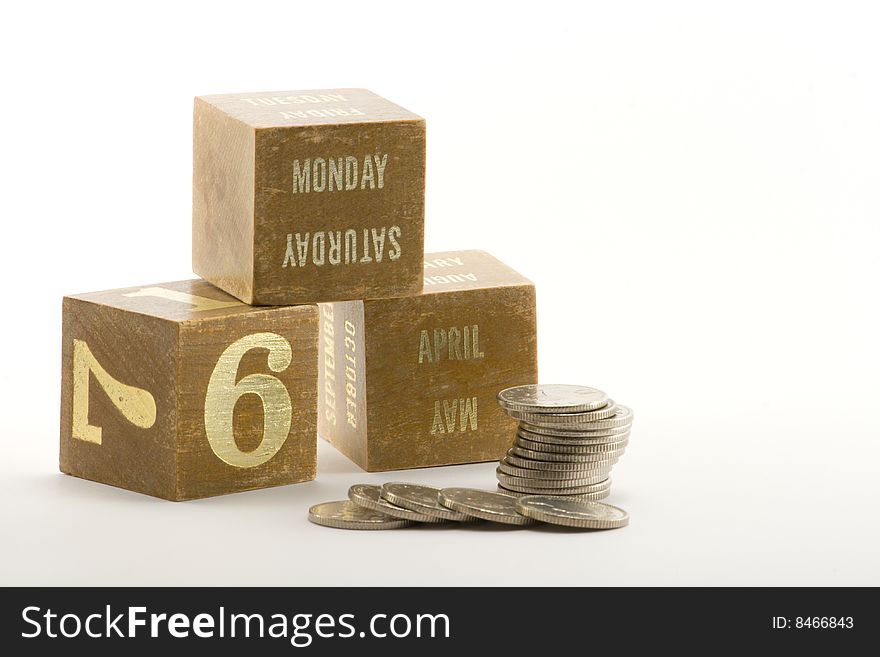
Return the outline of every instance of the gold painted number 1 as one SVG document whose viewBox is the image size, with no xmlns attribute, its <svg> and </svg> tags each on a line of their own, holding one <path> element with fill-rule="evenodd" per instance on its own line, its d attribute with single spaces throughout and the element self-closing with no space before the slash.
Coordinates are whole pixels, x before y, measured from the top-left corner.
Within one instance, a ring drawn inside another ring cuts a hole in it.
<svg viewBox="0 0 880 657">
<path fill-rule="evenodd" d="M 102 427 L 89 424 L 89 393 L 90 373 L 94 375 L 97 382 L 113 404 L 127 420 L 136 426 L 144 429 L 152 427 L 156 419 L 156 403 L 151 393 L 143 389 L 124 384 L 111 376 L 95 358 L 85 341 L 73 339 L 73 356 L 72 381 L 73 385 L 72 434 L 73 438 L 100 445 L 102 441 Z"/>
<path fill-rule="evenodd" d="M 218 300 L 160 287 L 146 287 L 135 292 L 125 293 L 121 296 L 130 297 L 147 297 L 158 298 L 190 305 L 192 311 L 197 312 L 240 306 L 244 304 L 238 301 L 226 301 Z"/>
</svg>

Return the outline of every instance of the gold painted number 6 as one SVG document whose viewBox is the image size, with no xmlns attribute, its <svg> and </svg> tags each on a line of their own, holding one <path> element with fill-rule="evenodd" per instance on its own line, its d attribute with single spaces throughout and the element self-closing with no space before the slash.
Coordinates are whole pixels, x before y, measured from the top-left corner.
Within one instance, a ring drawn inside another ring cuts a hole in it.
<svg viewBox="0 0 880 657">
<path fill-rule="evenodd" d="M 213 371 L 208 384 L 204 410 L 206 435 L 212 450 L 222 460 L 232 466 L 243 468 L 255 467 L 268 461 L 280 450 L 287 438 L 292 420 L 291 398 L 283 382 L 272 375 L 255 373 L 245 377 L 236 383 L 237 370 L 244 355 L 251 350 L 259 348 L 268 349 L 268 366 L 274 372 L 281 372 L 290 365 L 292 358 L 291 346 L 285 338 L 275 333 L 265 332 L 248 335 L 229 345 L 221 355 Z M 233 429 L 233 413 L 236 402 L 242 395 L 251 393 L 259 396 L 262 401 L 264 412 L 264 429 L 262 441 L 254 450 L 247 452 L 240 450 L 235 441 Z"/>
</svg>

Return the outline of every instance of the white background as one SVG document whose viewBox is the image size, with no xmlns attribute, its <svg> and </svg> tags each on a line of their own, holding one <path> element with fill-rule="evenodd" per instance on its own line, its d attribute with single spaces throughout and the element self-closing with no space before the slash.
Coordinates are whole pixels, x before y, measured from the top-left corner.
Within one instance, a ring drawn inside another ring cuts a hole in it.
<svg viewBox="0 0 880 657">
<path fill-rule="evenodd" d="M 6 8 L 0 29 L 2 166 L 2 456 L 0 464 L 0 584 L 880 584 L 878 344 L 880 90 L 878 16 L 871 3 L 813 2 L 479 3 L 251 2 L 15 4 Z M 194 94 L 365 86 L 428 118 L 427 249 L 485 248 L 535 281 L 538 291 L 540 380 L 598 386 L 637 412 L 630 448 L 615 470 L 612 498 L 633 516 L 628 529 L 588 535 L 533 530 L 425 528 L 392 532 L 345 532 L 309 525 L 305 516 L 311 503 L 344 497 L 350 483 L 396 480 L 493 488 L 494 464 L 368 475 L 322 443 L 317 482 L 177 504 L 60 475 L 57 466 L 62 294 L 190 278 L 191 105 Z"/>
</svg>

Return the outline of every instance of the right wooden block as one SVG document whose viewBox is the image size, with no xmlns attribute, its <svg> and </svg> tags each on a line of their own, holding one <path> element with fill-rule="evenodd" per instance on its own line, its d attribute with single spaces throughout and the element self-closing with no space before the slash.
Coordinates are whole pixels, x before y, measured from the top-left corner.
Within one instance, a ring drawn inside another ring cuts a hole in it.
<svg viewBox="0 0 880 657">
<path fill-rule="evenodd" d="M 508 449 L 517 425 L 496 403 L 496 393 L 506 387 L 537 382 L 536 308 L 534 284 L 482 250 L 425 254 L 424 292 L 413 296 L 320 304 L 321 321 L 318 432 L 364 470 L 381 471 L 496 460 Z"/>
</svg>

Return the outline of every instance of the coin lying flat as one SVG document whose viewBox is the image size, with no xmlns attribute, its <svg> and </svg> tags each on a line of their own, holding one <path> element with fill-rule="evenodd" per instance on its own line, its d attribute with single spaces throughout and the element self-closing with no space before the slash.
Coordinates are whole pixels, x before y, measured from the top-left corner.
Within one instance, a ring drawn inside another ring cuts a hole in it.
<svg viewBox="0 0 880 657">
<path fill-rule="evenodd" d="M 613 458 L 619 458 L 622 454 L 624 450 L 619 450 L 611 452 L 580 454 L 565 454 L 532 450 L 515 445 L 510 449 L 515 456 L 530 459 L 547 461 L 570 462 L 594 462 L 603 461 Z"/>
<path fill-rule="evenodd" d="M 614 417 L 618 409 L 613 401 L 609 400 L 606 406 L 597 410 L 571 413 L 560 413 L 552 412 L 536 413 L 517 411 L 508 411 L 508 415 L 516 419 L 540 426 L 561 427 L 577 427 Z"/>
<path fill-rule="evenodd" d="M 525 517 L 518 513 L 516 509 L 517 498 L 506 494 L 467 488 L 448 488 L 440 490 L 439 501 L 445 506 L 456 511 L 475 518 L 511 525 L 522 525 L 533 524 L 534 520 Z"/>
<path fill-rule="evenodd" d="M 507 475 L 531 478 L 562 480 L 569 480 L 576 479 L 584 483 L 596 483 L 607 478 L 611 467 L 609 466 L 601 469 L 587 470 L 554 470 L 535 468 L 530 469 L 511 465 L 505 456 L 499 463 L 498 468 Z"/>
<path fill-rule="evenodd" d="M 610 529 L 622 527 L 628 525 L 629 517 L 627 512 L 617 507 L 602 503 L 547 496 L 528 496 L 517 499 L 517 507 L 520 513 L 527 516 L 547 523 L 589 529 Z"/>
<path fill-rule="evenodd" d="M 540 471 L 528 471 L 532 475 L 516 475 L 510 474 L 501 469 L 500 464 L 496 471 L 496 479 L 503 484 L 521 485 L 538 488 L 553 489 L 569 488 L 585 486 L 595 487 L 599 489 L 607 487 L 608 474 L 604 474 L 599 478 L 573 479 L 567 479 L 545 478 L 539 475 Z"/>
<path fill-rule="evenodd" d="M 564 499 L 569 499 L 585 501 L 594 501 L 607 498 L 610 494 L 610 489 L 590 493 L 575 495 L 570 495 L 560 496 Z M 535 493 L 525 492 L 521 492 L 506 488 L 499 483 L 497 486 L 499 492 L 505 493 L 519 498 L 538 495 Z M 547 496 L 554 496 L 549 491 L 541 494 Z"/>
<path fill-rule="evenodd" d="M 578 486 L 562 487 L 544 487 L 530 484 L 529 480 L 515 481 L 523 478 L 499 477 L 499 483 L 507 489 L 525 493 L 567 496 L 568 495 L 582 495 L 601 492 L 606 492 L 610 490 L 610 479 L 594 484 Z"/>
<path fill-rule="evenodd" d="M 388 501 L 395 505 L 415 511 L 421 514 L 439 519 L 463 522 L 473 521 L 474 518 L 448 508 L 440 503 L 439 498 L 440 489 L 434 487 L 407 483 L 393 482 L 382 485 L 381 496 Z"/>
<path fill-rule="evenodd" d="M 430 516 L 405 508 L 394 505 L 381 497 L 381 486 L 366 484 L 355 484 L 350 487 L 348 493 L 349 499 L 361 506 L 384 513 L 392 517 L 424 523 L 432 523 L 445 522 L 442 519 Z"/>
<path fill-rule="evenodd" d="M 568 445 L 536 442 L 519 434 L 518 433 L 515 444 L 526 449 L 556 453 L 571 454 L 590 454 L 608 452 L 613 452 L 624 449 L 628 443 L 628 439 L 609 443 L 599 443 L 583 445 Z"/>
<path fill-rule="evenodd" d="M 625 427 L 623 431 L 614 434 L 593 436 L 557 436 L 537 433 L 525 428 L 522 424 L 516 434 L 534 441 L 546 444 L 567 445 L 593 445 L 611 443 L 628 439 L 630 432 L 629 427 Z"/>
<path fill-rule="evenodd" d="M 621 405 L 617 405 L 614 415 L 610 417 L 591 421 L 587 424 L 583 424 L 579 426 L 575 424 L 577 428 L 592 430 L 600 430 L 632 425 L 633 415 L 632 410 L 627 407 Z"/>
<path fill-rule="evenodd" d="M 309 510 L 308 519 L 315 524 L 335 528 L 361 530 L 393 529 L 412 525 L 411 521 L 390 516 L 384 513 L 363 507 L 349 500 L 322 503 L 312 506 Z"/>
<path fill-rule="evenodd" d="M 511 447 L 506 454 L 504 461 L 514 466 L 524 468 L 543 470 L 562 471 L 576 471 L 580 472 L 601 470 L 609 468 L 619 460 L 619 456 L 599 461 L 550 461 L 518 456 Z"/>
<path fill-rule="evenodd" d="M 585 412 L 602 408 L 608 404 L 608 396 L 603 392 L 591 387 L 561 384 L 536 384 L 517 386 L 503 390 L 496 395 L 500 405 L 507 411 L 515 411 L 541 413 L 546 412 Z"/>
<path fill-rule="evenodd" d="M 550 436 L 560 438 L 583 439 L 596 439 L 630 432 L 632 422 L 630 421 L 621 425 L 613 427 L 580 429 L 560 427 L 554 427 L 542 426 L 521 421 L 519 425 L 519 429 L 544 436 Z"/>
</svg>

